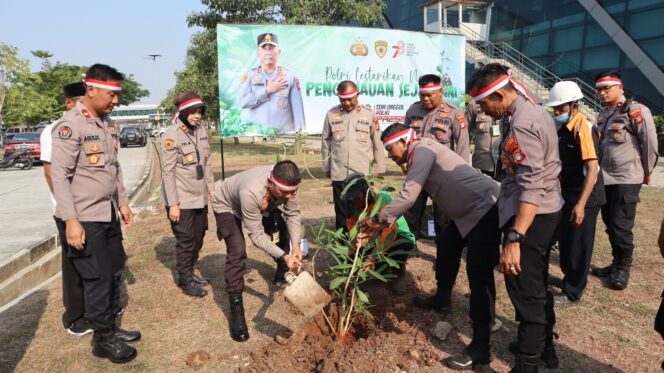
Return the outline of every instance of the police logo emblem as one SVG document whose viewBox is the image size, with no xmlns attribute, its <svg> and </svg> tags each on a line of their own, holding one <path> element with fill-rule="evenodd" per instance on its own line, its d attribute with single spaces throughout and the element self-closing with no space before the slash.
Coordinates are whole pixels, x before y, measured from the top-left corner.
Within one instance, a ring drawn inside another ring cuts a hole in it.
<svg viewBox="0 0 664 373">
<path fill-rule="evenodd" d="M 279 91 L 281 95 L 285 95 L 285 89 L 282 89 Z"/>
<path fill-rule="evenodd" d="M 99 152 L 100 148 L 101 147 L 97 144 L 94 144 L 90 146 L 89 149 L 90 152 Z"/>
<path fill-rule="evenodd" d="M 383 58 L 386 54 L 387 53 L 388 45 L 387 41 L 381 40 L 377 40 L 375 43 L 375 50 L 376 54 L 379 58 Z"/>
<path fill-rule="evenodd" d="M 89 163 L 93 165 L 97 164 L 99 160 L 99 156 L 95 154 L 93 154 L 88 157 Z"/>
<path fill-rule="evenodd" d="M 367 56 L 368 54 L 368 47 L 362 42 L 361 38 L 358 37 L 357 41 L 355 43 L 351 45 L 350 52 L 353 56 Z"/>
<path fill-rule="evenodd" d="M 283 107 L 284 103 L 285 102 L 281 99 L 280 98 L 277 102 L 278 107 Z"/>
<path fill-rule="evenodd" d="M 87 109 L 83 109 L 80 111 L 81 113 L 86 119 L 90 119 L 92 117 L 88 110 Z"/>
<path fill-rule="evenodd" d="M 186 160 L 189 162 L 191 162 L 195 159 L 194 158 L 193 154 L 189 154 L 186 156 Z"/>
<path fill-rule="evenodd" d="M 516 163 L 519 164 L 524 161 L 526 156 L 520 148 L 513 153 L 513 158 Z"/>
<path fill-rule="evenodd" d="M 243 83 L 247 80 L 248 76 L 247 72 L 246 71 L 242 73 L 240 80 L 241 83 Z"/>
<path fill-rule="evenodd" d="M 115 132 L 116 128 L 113 126 L 109 126 L 108 129 L 109 132 L 111 133 Z"/>
<path fill-rule="evenodd" d="M 268 33 L 264 38 L 264 42 L 267 43 L 268 43 L 272 42 L 272 38 L 271 34 Z"/>
<path fill-rule="evenodd" d="M 480 124 L 479 127 L 480 130 L 484 131 L 486 127 L 484 124 Z"/>
<path fill-rule="evenodd" d="M 173 147 L 175 142 L 174 141 L 173 139 L 167 138 L 164 142 L 164 146 L 165 146 L 167 150 L 169 150 Z"/>
<path fill-rule="evenodd" d="M 62 126 L 64 127 L 60 127 L 58 133 L 59 138 L 66 140 L 71 138 L 72 134 L 72 132 L 71 128 L 67 126 Z"/>
</svg>

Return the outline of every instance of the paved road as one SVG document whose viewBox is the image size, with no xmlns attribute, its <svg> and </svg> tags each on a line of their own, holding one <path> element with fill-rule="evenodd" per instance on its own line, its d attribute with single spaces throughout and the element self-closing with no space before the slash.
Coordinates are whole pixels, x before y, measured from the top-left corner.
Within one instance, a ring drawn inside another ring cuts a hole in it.
<svg viewBox="0 0 664 373">
<path fill-rule="evenodd" d="M 57 232 L 52 216 L 52 208 L 48 191 L 48 187 L 45 181 L 41 165 L 36 165 L 30 170 L 25 171 L 16 169 L 0 170 L 0 263 L 7 258 L 20 250 L 30 246 Z M 120 148 L 119 157 L 123 172 L 125 188 L 129 192 L 142 176 L 149 145 L 145 147 Z"/>
</svg>

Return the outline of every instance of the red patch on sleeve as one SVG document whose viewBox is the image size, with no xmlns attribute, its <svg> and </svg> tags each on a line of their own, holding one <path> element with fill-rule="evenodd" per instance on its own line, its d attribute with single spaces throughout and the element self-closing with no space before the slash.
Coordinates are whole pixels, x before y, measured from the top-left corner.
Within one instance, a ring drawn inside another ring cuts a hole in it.
<svg viewBox="0 0 664 373">
<path fill-rule="evenodd" d="M 296 76 L 295 79 L 296 86 L 299 92 L 301 90 L 300 87 L 300 82 L 298 78 Z"/>
<path fill-rule="evenodd" d="M 378 118 L 375 116 L 374 115 L 373 125 L 374 123 L 375 130 L 379 132 L 380 131 L 380 127 Z"/>
<path fill-rule="evenodd" d="M 466 127 L 465 118 L 463 114 L 460 114 L 456 115 L 456 120 L 460 125 L 462 129 Z"/>
<path fill-rule="evenodd" d="M 632 110 L 629 114 L 633 119 L 634 123 L 639 124 L 643 122 L 643 118 L 641 113 L 641 109 L 639 108 Z"/>
</svg>

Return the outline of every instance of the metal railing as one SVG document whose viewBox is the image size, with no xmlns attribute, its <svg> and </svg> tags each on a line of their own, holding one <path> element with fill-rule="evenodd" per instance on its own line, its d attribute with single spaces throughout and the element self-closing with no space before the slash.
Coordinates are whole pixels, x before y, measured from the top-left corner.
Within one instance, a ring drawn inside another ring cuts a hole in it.
<svg viewBox="0 0 664 373">
<path fill-rule="evenodd" d="M 582 102 L 581 109 L 591 120 L 595 119 L 602 107 L 601 103 L 596 99 L 595 88 L 578 78 L 571 78 L 563 79 L 508 44 L 503 42 L 493 43 L 485 39 L 473 30 L 462 24 L 457 27 L 443 27 L 444 32 L 466 36 L 466 49 L 467 57 L 476 60 L 486 59 L 503 64 L 512 68 L 514 77 L 527 87 L 531 94 L 541 101 L 547 98 L 549 89 L 557 82 L 562 80 L 573 81 L 579 85 L 584 96 Z"/>
</svg>

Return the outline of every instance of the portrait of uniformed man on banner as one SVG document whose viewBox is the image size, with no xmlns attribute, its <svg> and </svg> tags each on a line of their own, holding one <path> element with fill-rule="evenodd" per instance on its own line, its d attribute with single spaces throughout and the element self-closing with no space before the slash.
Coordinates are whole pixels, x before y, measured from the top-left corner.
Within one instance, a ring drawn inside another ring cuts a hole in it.
<svg viewBox="0 0 664 373">
<path fill-rule="evenodd" d="M 278 133 L 305 132 L 305 121 L 300 82 L 293 71 L 279 65 L 278 61 L 281 51 L 277 35 L 273 33 L 263 33 L 257 37 L 257 55 L 260 65 L 243 73 L 240 80 L 241 84 L 238 100 L 239 106 L 243 111 L 243 116 L 248 113 L 248 120 L 253 123 L 266 126 Z"/>
</svg>

